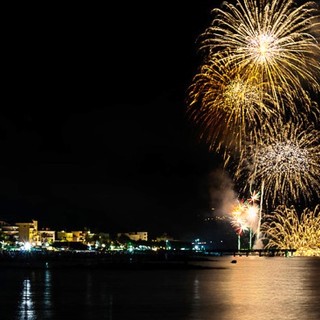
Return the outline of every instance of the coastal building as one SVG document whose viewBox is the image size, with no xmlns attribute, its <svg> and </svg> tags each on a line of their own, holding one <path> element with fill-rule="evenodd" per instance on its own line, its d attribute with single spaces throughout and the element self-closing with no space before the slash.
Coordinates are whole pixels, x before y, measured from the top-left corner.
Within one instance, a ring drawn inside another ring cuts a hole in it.
<svg viewBox="0 0 320 320">
<path fill-rule="evenodd" d="M 117 236 L 118 238 L 124 235 L 125 236 L 126 236 L 132 240 L 135 241 L 143 240 L 144 241 L 148 241 L 148 232 L 129 232 L 127 233 L 118 233 Z"/>
<path fill-rule="evenodd" d="M 63 230 L 61 231 L 57 231 L 57 240 L 62 241 L 73 242 L 74 240 L 73 236 L 73 232 L 67 232 Z"/>
<path fill-rule="evenodd" d="M 15 241 L 17 241 L 19 238 L 19 227 L 15 225 L 11 225 L 8 223 L 4 221 L 0 221 L 0 228 L 1 232 L 6 240 Z"/>
<path fill-rule="evenodd" d="M 58 241 L 78 242 L 86 243 L 84 242 L 86 242 L 88 238 L 90 238 L 95 234 L 90 233 L 90 231 L 80 231 L 82 230 L 67 232 L 63 230 L 61 231 L 57 231 L 57 237 L 56 237 Z"/>
<path fill-rule="evenodd" d="M 76 242 L 85 242 L 86 240 L 87 231 L 72 231 L 73 237 L 73 241 Z"/>
<path fill-rule="evenodd" d="M 55 240 L 55 231 L 49 230 L 50 229 L 46 229 L 44 230 L 39 230 L 38 232 L 39 236 L 39 240 L 42 246 L 43 245 L 48 245 L 52 244 Z"/>
<path fill-rule="evenodd" d="M 16 227 L 17 225 L 19 229 L 19 241 L 22 242 L 29 242 L 32 244 L 38 243 L 39 242 L 38 227 L 38 221 L 34 220 L 31 221 L 33 222 L 24 222 L 16 223 Z"/>
</svg>

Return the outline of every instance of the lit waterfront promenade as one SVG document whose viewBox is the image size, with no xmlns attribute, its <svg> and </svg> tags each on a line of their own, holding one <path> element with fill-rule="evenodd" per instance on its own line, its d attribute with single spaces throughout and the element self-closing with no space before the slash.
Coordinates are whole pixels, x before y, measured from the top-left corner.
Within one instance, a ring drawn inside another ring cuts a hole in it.
<svg viewBox="0 0 320 320">
<path fill-rule="evenodd" d="M 45 268 L 68 267 L 85 267 L 122 268 L 159 268 L 192 267 L 192 262 L 199 261 L 210 261 L 212 258 L 222 256 L 240 256 L 244 255 L 267 256 L 271 257 L 276 256 L 293 256 L 295 249 L 267 250 L 258 250 L 231 250 L 198 252 L 190 251 L 168 251 L 164 250 L 158 251 L 127 252 L 123 251 L 118 252 L 110 251 L 103 252 L 95 251 L 60 251 L 56 252 L 46 251 L 38 251 L 32 252 L 24 251 L 4 251 L 0 253 L 0 267 L 18 267 Z"/>
</svg>

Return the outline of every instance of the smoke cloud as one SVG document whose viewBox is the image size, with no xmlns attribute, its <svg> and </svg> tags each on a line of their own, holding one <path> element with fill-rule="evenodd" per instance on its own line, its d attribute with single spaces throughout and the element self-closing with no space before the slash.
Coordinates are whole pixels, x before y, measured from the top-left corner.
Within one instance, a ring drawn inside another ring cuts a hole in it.
<svg viewBox="0 0 320 320">
<path fill-rule="evenodd" d="M 209 187 L 209 192 L 211 201 L 211 205 L 214 210 L 215 215 L 224 216 L 229 214 L 233 205 L 237 200 L 237 196 L 234 190 L 234 184 L 232 180 L 228 175 L 227 172 L 221 169 L 218 169 L 210 173 L 208 181 Z"/>
</svg>

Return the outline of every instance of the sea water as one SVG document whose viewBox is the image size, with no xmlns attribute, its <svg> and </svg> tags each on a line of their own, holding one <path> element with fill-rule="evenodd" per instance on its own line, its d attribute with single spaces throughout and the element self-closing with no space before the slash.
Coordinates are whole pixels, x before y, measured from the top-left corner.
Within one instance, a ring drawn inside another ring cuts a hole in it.
<svg viewBox="0 0 320 320">
<path fill-rule="evenodd" d="M 214 319 L 221 320 L 240 319 L 251 320 L 320 320 L 320 257 L 267 257 L 249 256 L 235 257 L 225 256 L 212 258 L 212 261 L 196 263 L 211 268 L 205 269 L 139 270 L 113 270 L 76 268 L 46 269 L 0 268 L 0 320 L 7 320 L 84 319 L 141 320 L 209 320 Z M 230 263 L 234 258 L 237 263 Z"/>
</svg>

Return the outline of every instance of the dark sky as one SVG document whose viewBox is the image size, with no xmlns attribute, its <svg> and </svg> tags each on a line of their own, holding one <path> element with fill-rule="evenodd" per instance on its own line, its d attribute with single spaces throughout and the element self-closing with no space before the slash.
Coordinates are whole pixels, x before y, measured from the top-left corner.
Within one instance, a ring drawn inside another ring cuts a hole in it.
<svg viewBox="0 0 320 320">
<path fill-rule="evenodd" d="M 4 29 L 5 38 L 2 47 L 6 57 L 2 60 L 5 68 L 0 120 L 1 169 L 0 174 L 0 219 L 14 222 L 38 219 L 40 227 L 72 229 L 87 227 L 102 231 L 134 231 L 145 230 L 155 235 L 166 232 L 180 238 L 196 234 L 198 221 L 210 211 L 207 182 L 210 172 L 220 165 L 216 155 L 208 153 L 206 146 L 199 143 L 186 117 L 185 93 L 198 66 L 199 58 L 195 39 L 208 25 L 211 18 L 210 11 L 219 1 L 181 1 L 173 6 L 174 0 L 153 2 L 121 1 L 103 5 L 86 2 L 67 6 L 57 3 L 33 6 L 13 6 L 4 12 L 6 19 Z"/>
</svg>

